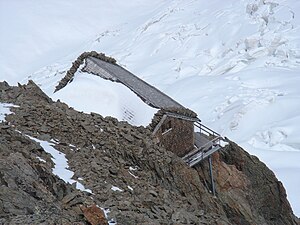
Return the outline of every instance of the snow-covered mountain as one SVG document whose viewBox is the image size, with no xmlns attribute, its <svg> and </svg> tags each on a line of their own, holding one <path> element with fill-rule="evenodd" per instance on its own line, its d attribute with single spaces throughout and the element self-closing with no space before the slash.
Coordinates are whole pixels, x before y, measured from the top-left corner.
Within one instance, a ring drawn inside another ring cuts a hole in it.
<svg viewBox="0 0 300 225">
<path fill-rule="evenodd" d="M 296 0 L 232 0 L 224 1 L 218 0 L 206 1 L 202 0 L 144 1 L 139 0 L 129 1 L 116 0 L 108 2 L 100 0 L 78 1 L 48 1 L 38 2 L 34 0 L 20 1 L 0 0 L 0 81 L 7 80 L 10 84 L 23 83 L 32 78 L 50 97 L 63 96 L 58 92 L 53 96 L 53 91 L 58 81 L 62 78 L 74 59 L 83 51 L 95 50 L 113 56 L 123 66 L 138 76 L 162 90 L 184 105 L 196 111 L 203 122 L 236 142 L 266 163 L 283 182 L 295 214 L 300 216 L 300 195 L 298 194 L 300 166 L 298 162 L 300 158 L 300 91 L 298 87 L 300 80 L 300 2 Z M 80 77 L 72 82 L 78 86 L 82 85 L 91 97 L 99 94 L 94 87 L 90 91 L 86 88 L 95 83 L 92 79 L 84 80 Z M 73 97 L 67 97 L 63 100 L 80 110 L 87 110 L 79 97 L 75 103 Z M 73 96 L 74 89 L 70 89 L 64 96 Z"/>
</svg>

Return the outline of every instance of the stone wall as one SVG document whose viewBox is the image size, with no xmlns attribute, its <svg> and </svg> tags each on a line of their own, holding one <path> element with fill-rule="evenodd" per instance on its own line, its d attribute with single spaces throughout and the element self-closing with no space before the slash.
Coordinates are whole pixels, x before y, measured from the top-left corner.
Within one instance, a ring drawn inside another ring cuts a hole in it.
<svg viewBox="0 0 300 225">
<path fill-rule="evenodd" d="M 177 118 L 171 117 L 167 117 L 167 118 L 162 125 L 159 130 L 155 133 L 156 141 L 166 148 L 167 150 L 172 152 L 181 157 L 185 155 L 189 152 L 194 148 L 194 126 L 192 121 L 185 120 Z M 197 119 L 197 114 L 191 110 L 187 108 L 169 108 L 167 109 L 162 109 L 157 112 L 154 116 L 150 124 L 149 123 L 149 128 L 154 131 L 154 130 L 165 114 L 169 112 L 184 116 L 193 119 Z"/>
<path fill-rule="evenodd" d="M 169 117 L 164 121 L 164 122 L 161 127 L 157 132 L 155 135 L 158 140 L 159 143 L 166 148 L 166 150 L 170 151 L 174 153 L 180 157 L 182 157 L 192 150 L 194 147 L 194 127 L 193 122 L 175 118 Z"/>
</svg>

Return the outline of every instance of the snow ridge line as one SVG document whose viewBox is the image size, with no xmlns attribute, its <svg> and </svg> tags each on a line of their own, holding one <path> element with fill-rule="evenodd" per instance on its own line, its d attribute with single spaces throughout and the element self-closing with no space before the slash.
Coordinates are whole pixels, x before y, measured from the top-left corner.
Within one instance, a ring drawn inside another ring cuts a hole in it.
<svg viewBox="0 0 300 225">
<path fill-rule="evenodd" d="M 56 92 L 60 90 L 66 86 L 69 82 L 72 82 L 74 75 L 77 71 L 81 64 L 82 65 L 84 61 L 87 57 L 94 57 L 109 63 L 116 64 L 116 60 L 114 58 L 106 56 L 104 53 L 99 53 L 95 51 L 90 51 L 92 52 L 85 52 L 80 55 L 72 64 L 71 68 L 68 70 L 66 74 L 55 88 L 55 91 L 53 92 Z"/>
</svg>

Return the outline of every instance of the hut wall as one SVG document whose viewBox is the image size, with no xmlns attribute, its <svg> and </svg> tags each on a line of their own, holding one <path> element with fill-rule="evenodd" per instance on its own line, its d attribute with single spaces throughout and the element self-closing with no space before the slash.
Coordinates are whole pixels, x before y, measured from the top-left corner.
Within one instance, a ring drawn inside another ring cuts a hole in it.
<svg viewBox="0 0 300 225">
<path fill-rule="evenodd" d="M 194 147 L 194 127 L 193 122 L 175 118 L 170 117 L 165 120 L 165 121 L 156 135 L 160 143 L 161 144 L 169 151 L 171 151 L 177 155 L 181 157 L 182 157 L 192 150 Z"/>
</svg>

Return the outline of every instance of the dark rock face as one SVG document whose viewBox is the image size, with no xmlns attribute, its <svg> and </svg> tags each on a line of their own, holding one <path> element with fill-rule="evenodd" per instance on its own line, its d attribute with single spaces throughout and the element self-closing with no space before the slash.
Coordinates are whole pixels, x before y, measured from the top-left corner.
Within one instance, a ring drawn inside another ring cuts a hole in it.
<svg viewBox="0 0 300 225">
<path fill-rule="evenodd" d="M 286 192 L 281 182 L 277 180 L 273 172 L 266 167 L 266 165 L 259 161 L 257 157 L 250 155 L 236 144 L 231 142 L 227 149 L 222 153 L 220 157 L 227 167 L 232 167 L 231 171 L 236 170 L 232 173 L 239 175 L 234 178 L 243 177 L 243 179 L 235 180 L 230 181 L 234 185 L 223 185 L 223 190 L 227 192 L 232 192 L 231 195 L 225 196 L 221 193 L 221 199 L 229 197 L 233 198 L 233 196 L 237 194 L 233 190 L 243 191 L 245 193 L 240 193 L 239 197 L 243 197 L 244 194 L 244 199 L 239 199 L 239 204 L 244 206 L 240 208 L 240 215 L 229 215 L 229 219 L 233 222 L 238 221 L 242 218 L 246 219 L 249 218 L 249 214 L 254 214 L 260 224 L 292 224 L 295 222 L 293 216 L 291 208 L 287 198 Z M 233 211 L 232 206 L 233 205 L 227 204 L 229 211 Z M 223 169 L 221 165 L 219 172 Z M 219 176 L 222 180 L 224 177 Z M 219 162 L 218 166 L 220 166 Z"/>
<path fill-rule="evenodd" d="M 233 143 L 220 154 L 214 157 L 214 169 L 217 188 L 217 199 L 210 194 L 206 161 L 195 169 L 189 167 L 176 155 L 156 145 L 152 139 L 150 128 L 136 127 L 109 117 L 104 118 L 96 113 L 88 114 L 80 113 L 60 102 L 54 102 L 42 93 L 42 91 L 32 82 L 27 85 L 16 87 L 10 87 L 6 84 L 0 83 L 0 101 L 13 103 L 21 107 L 11 109 L 14 113 L 6 117 L 7 122 L 1 123 L 0 150 L 1 157 L 0 170 L 0 222 L 6 224 L 15 224 L 21 221 L 25 224 L 86 224 L 102 217 L 100 211 L 94 207 L 87 213 L 86 209 L 94 204 L 110 210 L 108 217 L 120 224 L 249 224 L 297 224 L 286 198 L 284 189 L 272 172 L 254 157 L 249 155 Z M 56 140 L 55 148 L 65 154 L 70 168 L 74 173 L 73 179 L 79 181 L 94 193 L 90 196 L 84 192 L 80 192 L 51 173 L 52 161 L 49 155 L 36 143 L 24 136 L 26 134 L 47 141 Z M 46 162 L 39 161 L 36 156 L 45 160 Z M 13 196 L 19 196 L 13 200 Z"/>
<path fill-rule="evenodd" d="M 44 152 L 42 148 L 28 138 L 23 136 L 12 127 L 7 127 L 2 123 L 0 123 L 0 224 L 86 224 L 81 215 L 79 205 L 92 202 L 89 198 L 79 191 L 70 185 L 65 184 L 62 180 L 52 174 L 51 167 L 51 158 Z M 64 203 L 64 200 L 70 196 L 74 196 L 72 200 Z M 41 163 L 37 156 L 46 160 L 46 163 Z"/>
<path fill-rule="evenodd" d="M 214 175 L 217 192 L 217 196 L 224 211 L 231 224 L 272 224 L 276 225 L 283 224 L 297 224 L 297 219 L 293 214 L 284 189 L 281 182 L 277 180 L 273 172 L 266 167 L 257 157 L 250 155 L 235 143 L 231 142 L 219 153 L 213 155 Z M 209 186 L 210 185 L 208 177 L 208 164 L 206 162 L 196 168 L 200 176 L 204 177 Z"/>
</svg>

